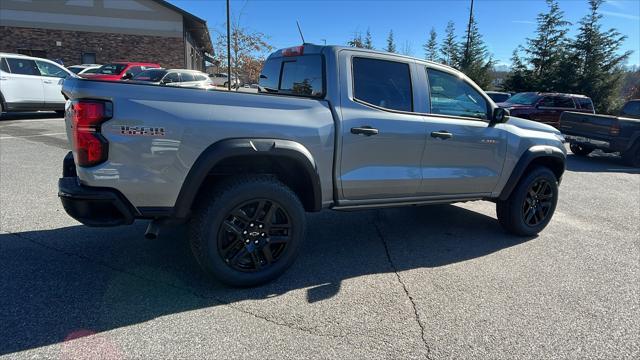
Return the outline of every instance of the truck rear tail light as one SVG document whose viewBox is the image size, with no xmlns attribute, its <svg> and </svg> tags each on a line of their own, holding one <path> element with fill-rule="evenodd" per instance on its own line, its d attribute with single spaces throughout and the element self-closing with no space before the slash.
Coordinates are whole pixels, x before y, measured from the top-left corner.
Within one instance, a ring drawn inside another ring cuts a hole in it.
<svg viewBox="0 0 640 360">
<path fill-rule="evenodd" d="M 619 124 L 616 122 L 612 124 L 609 130 L 611 136 L 617 136 L 621 133 L 620 132 Z"/>
<path fill-rule="evenodd" d="M 71 103 L 72 127 L 72 135 L 73 149 L 76 156 L 76 161 L 77 165 L 85 167 L 97 165 L 107 160 L 108 153 L 108 142 L 100 132 L 102 123 L 106 121 L 112 117 L 112 104 L 106 101 L 88 100 L 76 100 Z"/>
<path fill-rule="evenodd" d="M 304 46 L 295 46 L 297 47 L 292 47 L 282 50 L 282 56 L 286 57 L 299 56 L 303 55 L 304 51 Z"/>
</svg>

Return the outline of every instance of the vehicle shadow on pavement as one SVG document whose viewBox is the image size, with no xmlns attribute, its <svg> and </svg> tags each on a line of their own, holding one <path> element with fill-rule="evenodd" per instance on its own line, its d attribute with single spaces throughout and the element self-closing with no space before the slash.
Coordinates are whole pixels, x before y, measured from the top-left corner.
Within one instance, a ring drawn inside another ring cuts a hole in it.
<svg viewBox="0 0 640 360">
<path fill-rule="evenodd" d="M 622 159 L 619 155 L 609 153 L 605 153 L 598 151 L 593 151 L 595 152 L 587 156 L 581 156 L 570 154 L 567 157 L 566 167 L 568 171 L 581 172 L 608 172 L 636 174 L 640 174 L 640 168 L 636 168 L 625 165 Z"/>
<path fill-rule="evenodd" d="M 528 241 L 505 234 L 494 218 L 453 205 L 432 206 L 340 213 L 328 211 L 308 215 L 307 238 L 298 260 L 282 277 L 271 283 L 257 288 L 237 289 L 226 287 L 207 277 L 197 268 L 190 253 L 184 226 L 164 229 L 157 240 L 149 241 L 142 237 L 147 222 L 140 221 L 129 227 L 105 228 L 99 229 L 82 226 L 0 235 L 0 334 L 0 355 L 58 343 L 74 338 L 145 322 L 161 316 L 220 305 L 232 305 L 238 301 L 268 299 L 296 290 L 306 291 L 308 303 L 320 302 L 338 295 L 343 280 L 377 274 L 390 274 L 418 268 L 433 268 L 477 258 Z"/>
<path fill-rule="evenodd" d="M 45 119 L 58 118 L 62 119 L 62 116 L 52 111 L 50 112 L 46 111 L 41 112 L 25 112 L 9 113 L 5 113 L 0 116 L 0 124 L 2 121 L 17 120 L 22 120 Z"/>
</svg>

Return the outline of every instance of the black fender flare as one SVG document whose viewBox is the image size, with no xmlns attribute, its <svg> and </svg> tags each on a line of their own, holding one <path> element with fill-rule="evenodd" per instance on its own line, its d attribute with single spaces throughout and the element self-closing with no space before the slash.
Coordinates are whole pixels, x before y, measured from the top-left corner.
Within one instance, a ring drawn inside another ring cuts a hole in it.
<svg viewBox="0 0 640 360">
<path fill-rule="evenodd" d="M 313 195 L 313 202 L 312 211 L 319 211 L 321 207 L 322 197 L 320 180 L 315 161 L 308 149 L 301 144 L 290 140 L 272 139 L 258 138 L 260 139 L 239 138 L 222 140 L 211 145 L 201 153 L 189 171 L 177 197 L 173 211 L 176 218 L 188 218 L 192 205 L 201 186 L 213 168 L 224 159 L 239 156 L 265 156 L 284 157 L 295 161 L 305 169 L 306 174 L 311 180 Z"/>
<path fill-rule="evenodd" d="M 556 169 L 552 169 L 558 178 L 559 181 L 566 167 L 566 156 L 564 152 L 557 147 L 546 145 L 537 145 L 530 148 L 524 152 L 516 164 L 498 199 L 502 201 L 507 200 L 531 163 L 536 162 L 543 162 L 548 161 L 556 166 Z"/>
</svg>

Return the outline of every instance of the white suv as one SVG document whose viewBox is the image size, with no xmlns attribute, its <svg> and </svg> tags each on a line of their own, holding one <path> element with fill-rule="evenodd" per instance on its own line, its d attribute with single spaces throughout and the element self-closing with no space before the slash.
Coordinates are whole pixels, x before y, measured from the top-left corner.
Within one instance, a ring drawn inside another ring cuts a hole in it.
<svg viewBox="0 0 640 360">
<path fill-rule="evenodd" d="M 72 72 L 50 60 L 17 54 L 0 53 L 0 116 L 3 112 L 12 111 L 26 111 L 53 110 L 59 112 L 64 112 L 65 100 L 61 92 L 63 80 L 70 76 L 75 76 Z"/>
</svg>

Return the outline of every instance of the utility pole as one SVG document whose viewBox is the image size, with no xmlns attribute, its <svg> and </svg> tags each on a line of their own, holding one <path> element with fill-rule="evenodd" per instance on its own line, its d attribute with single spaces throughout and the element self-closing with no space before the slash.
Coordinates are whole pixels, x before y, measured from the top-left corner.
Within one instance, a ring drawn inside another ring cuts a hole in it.
<svg viewBox="0 0 640 360">
<path fill-rule="evenodd" d="M 470 9 L 468 26 L 467 39 L 464 55 L 464 61 L 468 60 L 470 43 L 471 41 L 471 25 L 473 14 L 473 8 L 474 0 L 471 0 L 471 4 Z"/>
<path fill-rule="evenodd" d="M 226 7 L 227 29 L 227 56 L 228 78 L 227 82 L 228 86 L 228 91 L 231 91 L 231 80 L 232 82 L 231 73 L 231 55 L 230 46 L 231 42 L 230 35 L 231 37 L 230 30 L 230 0 L 226 0 Z"/>
</svg>

